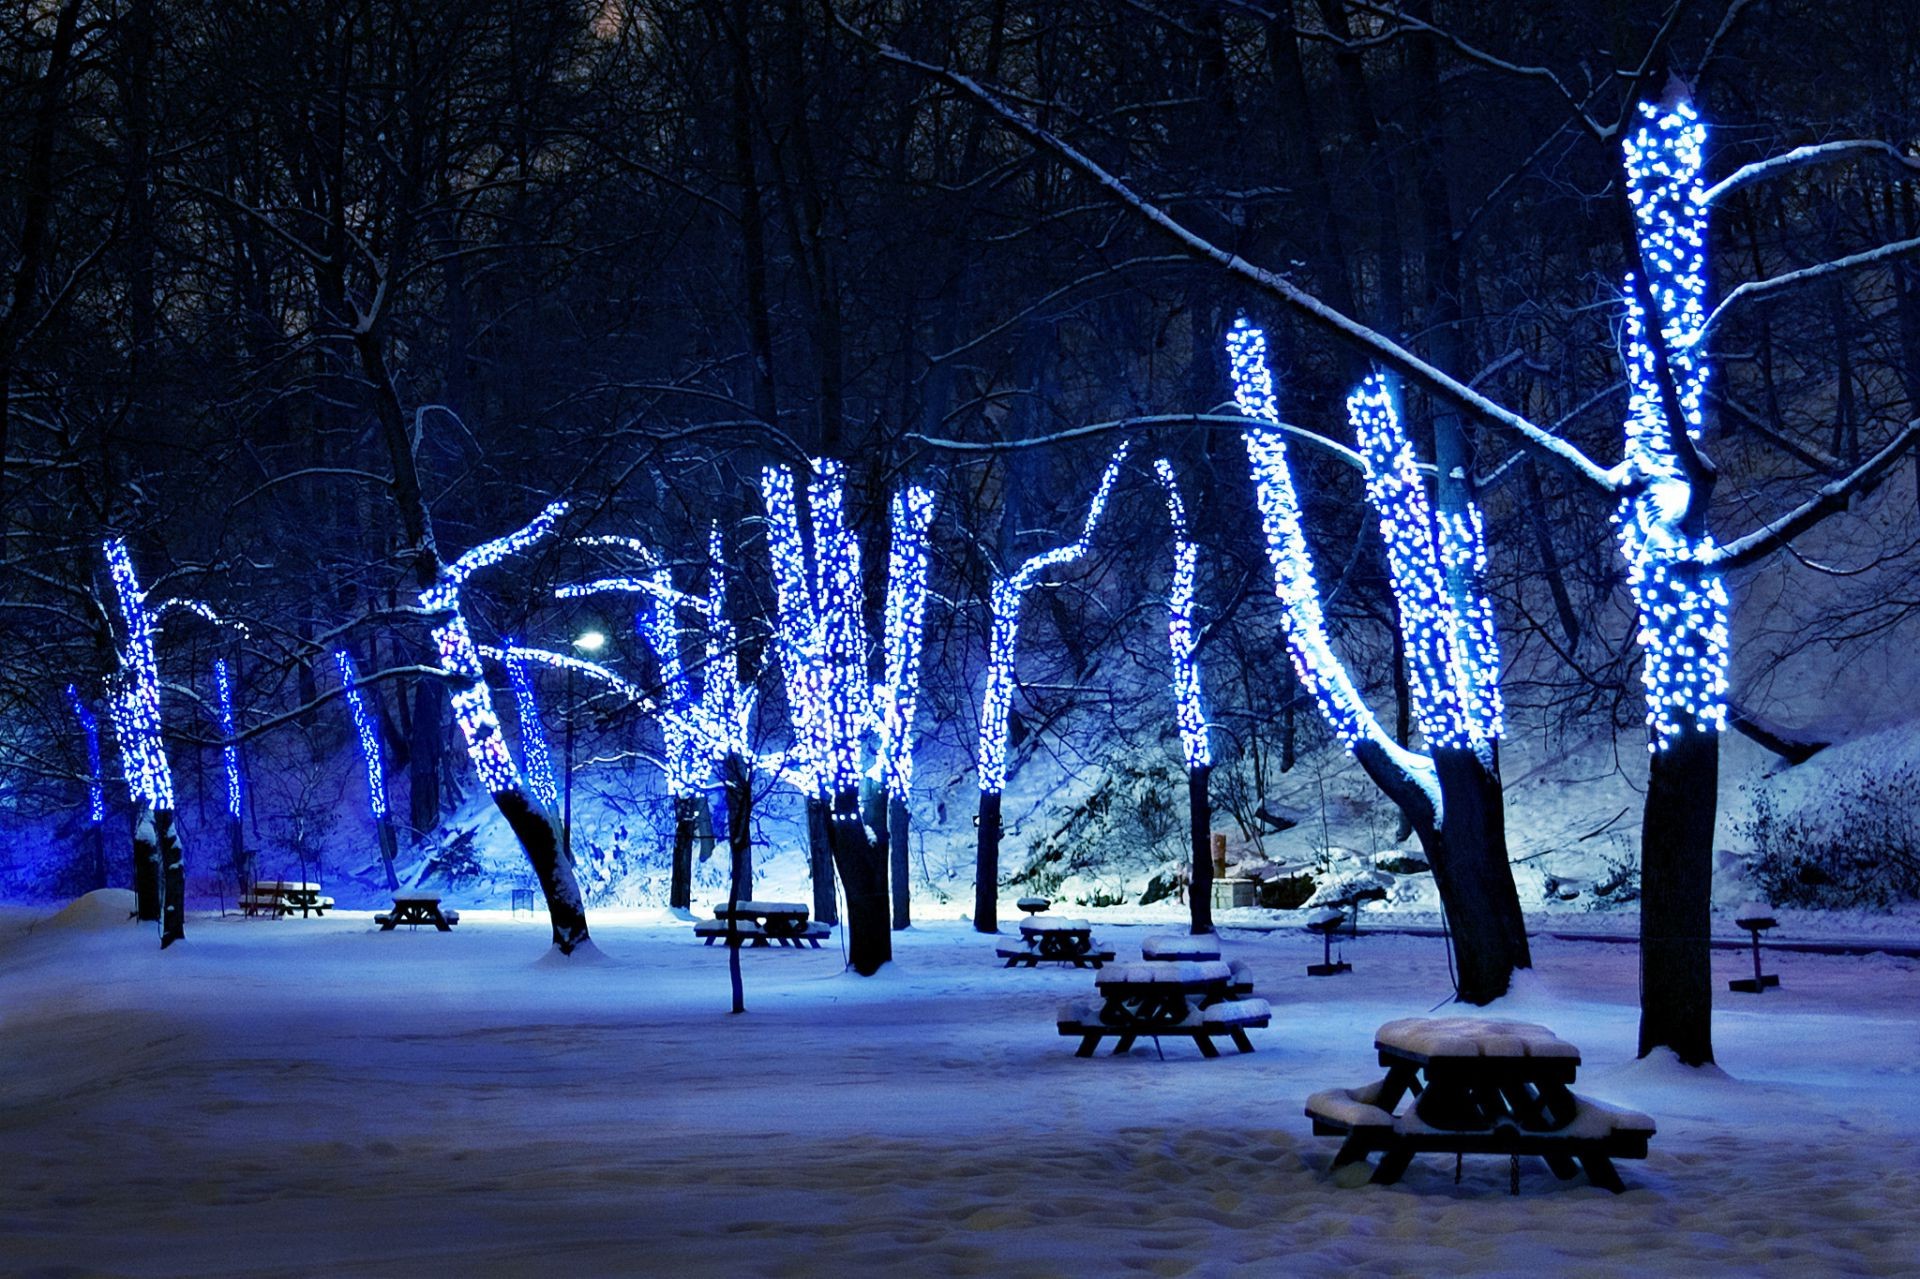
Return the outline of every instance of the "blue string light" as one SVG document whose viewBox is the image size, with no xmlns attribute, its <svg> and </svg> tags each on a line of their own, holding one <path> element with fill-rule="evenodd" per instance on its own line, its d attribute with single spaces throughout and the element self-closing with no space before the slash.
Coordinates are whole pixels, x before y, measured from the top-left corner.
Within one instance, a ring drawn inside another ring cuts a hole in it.
<svg viewBox="0 0 1920 1279">
<path fill-rule="evenodd" d="M 528 783 L 541 803 L 551 809 L 558 803 L 559 792 L 548 739 L 543 724 L 529 663 L 521 656 L 508 656 L 503 662 L 515 700 L 521 745 Z M 507 638 L 501 642 L 510 654 L 515 648 L 514 639 Z"/>
<path fill-rule="evenodd" d="M 1630 274 L 1625 289 L 1625 358 L 1630 390 L 1624 457 L 1631 488 L 1613 516 L 1639 613 L 1650 750 L 1662 750 L 1688 728 L 1714 735 L 1726 728 L 1730 641 L 1727 593 L 1721 576 L 1705 567 L 1717 548 L 1710 536 L 1691 537 L 1683 525 L 1693 489 L 1674 450 L 1645 313 Z M 1707 208 L 1701 175 L 1706 129 L 1689 102 L 1639 103 L 1640 123 L 1624 140 L 1624 165 L 1642 261 L 1648 272 L 1645 291 L 1659 317 L 1669 371 L 1688 437 L 1700 438 L 1707 369 L 1704 352 L 1697 349 L 1705 320 Z"/>
<path fill-rule="evenodd" d="M 226 789 L 226 809 L 231 820 L 239 821 L 242 813 L 243 789 L 232 682 L 228 665 L 224 659 L 215 659 L 214 668 L 218 725 L 222 734 L 222 755 Z"/>
<path fill-rule="evenodd" d="M 447 618 L 432 630 L 442 669 L 455 686 L 450 699 L 454 718 L 460 729 L 480 780 L 490 793 L 499 794 L 518 789 L 521 782 L 486 684 L 479 651 L 461 610 L 461 588 L 473 574 L 538 543 L 552 534 L 570 504 L 563 500 L 550 503 L 535 519 L 521 529 L 471 549 L 452 564 L 442 566 L 434 585 L 422 592 L 419 603 L 424 611 Z"/>
<path fill-rule="evenodd" d="M 105 794 L 102 773 L 101 752 L 97 717 L 81 697 L 75 685 L 70 683 L 66 690 L 69 702 L 81 730 L 86 751 L 88 771 L 87 780 L 89 821 L 97 826 L 105 817 Z"/>
<path fill-rule="evenodd" d="M 1111 457 L 1091 501 L 1077 540 L 1029 558 L 1012 576 L 995 580 L 991 590 L 992 629 L 986 685 L 983 697 L 977 757 L 979 788 L 990 795 L 1003 792 L 1007 778 L 1007 741 L 1021 605 L 1025 594 L 1048 569 L 1077 561 L 1089 551 L 1092 536 L 1104 512 L 1131 446 L 1124 441 Z"/>
<path fill-rule="evenodd" d="M 1176 718 L 1188 772 L 1210 766 L 1211 761 L 1193 621 L 1198 549 L 1190 537 L 1186 512 L 1171 463 L 1165 458 L 1155 459 L 1154 469 L 1164 491 L 1174 536 L 1174 566 L 1169 594 L 1168 627 Z"/>
<path fill-rule="evenodd" d="M 698 711 L 681 655 L 680 635 L 674 599 L 685 598 L 671 588 L 668 571 L 660 568 L 653 576 L 654 596 L 636 616 L 636 629 L 657 659 L 664 698 L 661 720 L 665 749 L 665 772 L 669 795 L 677 798 L 698 794 L 711 783 L 713 756 L 697 722 Z"/>
<path fill-rule="evenodd" d="M 377 721 L 365 701 L 359 686 L 356 666 L 350 654 L 342 648 L 333 654 L 338 671 L 341 687 L 355 727 L 367 779 L 370 812 L 377 819 L 384 819 L 388 812 L 384 754 Z"/>
<path fill-rule="evenodd" d="M 155 653 L 153 620 L 124 539 L 114 538 L 105 542 L 104 551 L 126 638 L 118 651 L 119 666 L 109 683 L 110 717 L 120 744 L 129 789 L 135 800 L 157 811 L 172 810 L 174 803 L 173 781 L 162 738 L 160 691 Z"/>
</svg>

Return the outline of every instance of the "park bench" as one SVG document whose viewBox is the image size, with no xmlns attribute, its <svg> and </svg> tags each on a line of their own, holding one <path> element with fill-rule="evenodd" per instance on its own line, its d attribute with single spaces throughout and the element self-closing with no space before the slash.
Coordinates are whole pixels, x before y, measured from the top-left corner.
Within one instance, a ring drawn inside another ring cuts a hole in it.
<svg viewBox="0 0 1920 1279">
<path fill-rule="evenodd" d="M 300 881 L 254 881 L 238 900 L 244 916 L 279 918 L 297 911 L 304 917 L 309 914 L 324 916 L 325 911 L 334 907 L 334 898 L 321 895 L 321 886 L 315 883 Z"/>
<path fill-rule="evenodd" d="M 711 947 L 718 940 L 734 947 L 746 945 L 765 949 L 771 945 L 820 948 L 820 942 L 831 936 L 831 927 L 823 922 L 809 920 L 807 907 L 798 903 L 739 901 L 731 909 L 724 905 L 716 908 L 715 919 L 697 921 L 694 927 L 695 936 Z"/>
<path fill-rule="evenodd" d="M 1417 1154 L 1450 1152 L 1456 1156 L 1456 1183 L 1464 1154 L 1508 1155 L 1511 1192 L 1518 1194 L 1519 1156 L 1539 1156 L 1562 1180 L 1574 1176 L 1576 1163 L 1593 1184 L 1617 1193 L 1625 1189 L 1611 1161 L 1644 1158 L 1656 1127 L 1649 1116 L 1573 1094 L 1569 1088 L 1579 1064 L 1579 1051 L 1543 1027 L 1527 1023 L 1481 1018 L 1408 1018 L 1386 1024 L 1375 1034 L 1380 1063 L 1388 1067 L 1387 1077 L 1358 1087 L 1326 1089 L 1309 1096 L 1305 1108 L 1316 1135 L 1345 1138 L 1331 1165 L 1335 1170 L 1381 1154 L 1371 1180 L 1379 1185 L 1397 1182 Z M 1409 1093 L 1416 1104 L 1394 1113 Z"/>
</svg>

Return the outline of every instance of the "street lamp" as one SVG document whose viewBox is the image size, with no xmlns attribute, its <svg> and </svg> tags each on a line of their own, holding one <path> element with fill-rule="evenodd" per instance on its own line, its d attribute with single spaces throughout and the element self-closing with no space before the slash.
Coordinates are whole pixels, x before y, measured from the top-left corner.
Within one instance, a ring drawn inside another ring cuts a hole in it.
<svg viewBox="0 0 1920 1279">
<path fill-rule="evenodd" d="M 567 669 L 566 692 L 566 728 L 564 754 L 562 849 L 566 863 L 572 866 L 571 827 L 571 806 L 575 725 L 574 670 L 570 665 Z M 589 630 L 579 635 L 573 642 L 574 649 L 590 658 L 601 651 L 608 639 L 601 631 Z"/>
</svg>

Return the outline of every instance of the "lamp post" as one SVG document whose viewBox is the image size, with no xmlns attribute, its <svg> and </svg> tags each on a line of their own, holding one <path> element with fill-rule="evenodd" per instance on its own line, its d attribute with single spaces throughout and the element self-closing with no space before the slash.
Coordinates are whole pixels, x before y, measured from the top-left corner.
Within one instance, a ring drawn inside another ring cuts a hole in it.
<svg viewBox="0 0 1920 1279">
<path fill-rule="evenodd" d="M 566 730 L 564 748 L 562 847 L 564 858 L 568 865 L 572 865 L 571 826 L 571 801 L 573 785 L 573 760 L 575 731 L 574 670 L 568 666 L 566 686 Z M 606 642 L 606 635 L 596 630 L 588 630 L 573 640 L 574 649 L 589 658 L 600 652 Z"/>
</svg>

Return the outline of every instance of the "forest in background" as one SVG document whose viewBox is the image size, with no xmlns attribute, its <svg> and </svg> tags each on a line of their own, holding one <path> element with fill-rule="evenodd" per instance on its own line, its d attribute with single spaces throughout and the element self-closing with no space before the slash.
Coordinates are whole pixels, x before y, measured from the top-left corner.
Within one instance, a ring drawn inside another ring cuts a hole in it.
<svg viewBox="0 0 1920 1279">
<path fill-rule="evenodd" d="M 0 18 L 0 232 L 9 256 L 0 320 L 5 669 L 0 669 L 1 801 L 22 822 L 76 809 L 86 762 L 63 689 L 94 693 L 114 664 L 102 538 L 126 535 L 156 592 L 208 599 L 249 637 L 183 623 L 162 654 L 175 756 L 218 758 L 210 663 L 233 661 L 251 768 L 286 771 L 349 747 L 330 653 L 357 653 L 413 830 L 428 831 L 472 788 L 413 597 L 414 544 L 389 458 L 405 439 L 444 556 L 521 525 L 557 494 L 572 499 L 571 531 L 635 535 L 698 568 L 710 519 L 723 523 L 745 594 L 736 609 L 748 648 L 766 644 L 772 610 L 757 475 L 815 454 L 848 459 L 855 525 L 884 529 L 887 496 L 910 480 L 937 494 L 922 741 L 965 759 L 976 731 L 992 578 L 1070 534 L 1119 426 L 1182 473 L 1196 537 L 1209 707 L 1230 760 L 1215 788 L 1224 811 L 1251 820 L 1276 775 L 1328 740 L 1281 649 L 1238 427 L 1190 420 L 1231 400 L 1221 339 L 1242 310 L 1267 324 L 1286 418 L 1344 439 L 1343 398 L 1368 362 L 1161 237 L 939 80 L 879 57 L 857 31 L 975 76 L 1179 218 L 1608 461 L 1627 397 L 1619 365 L 1619 145 L 1580 124 L 1619 113 L 1655 44 L 1711 122 L 1713 172 L 1836 137 L 1913 142 L 1920 24 L 1898 3 L 1674 5 L 1101 4 L 477 3 L 442 12 L 384 3 L 130 4 L 34 4 Z M 1891 258 L 1737 307 L 1716 332 L 1709 411 L 1728 522 L 1761 524 L 1875 452 L 1920 405 L 1920 270 Z M 1639 650 L 1606 506 L 1471 423 L 1465 466 L 1480 479 L 1515 716 L 1637 733 Z M 1160 612 L 1170 557 L 1159 495 L 1136 475 L 1086 569 L 1036 597 L 1023 632 L 1014 754 L 1169 733 Z M 1793 563 L 1769 596 L 1819 595 L 1818 623 L 1749 629 L 1735 668 L 1735 705 L 1763 718 L 1787 702 L 1771 674 L 1801 656 L 1837 672 L 1898 637 L 1909 608 L 1917 471 L 1876 499 L 1874 532 L 1842 559 Z M 1713 222 L 1717 293 L 1920 235 L 1914 187 L 1872 163 L 1816 168 L 1730 196 Z M 1352 468 L 1302 451 L 1295 463 L 1341 647 L 1385 720 L 1412 734 L 1388 579 Z M 598 624 L 651 679 L 627 618 L 550 600 L 591 558 L 561 544 L 496 578 L 469 605 L 476 629 L 550 644 Z M 1405 405 L 1421 456 L 1430 456 L 1437 405 L 1409 386 Z M 592 728 L 645 738 L 637 714 L 599 706 Z M 782 705 L 769 663 L 763 720 Z"/>
</svg>

